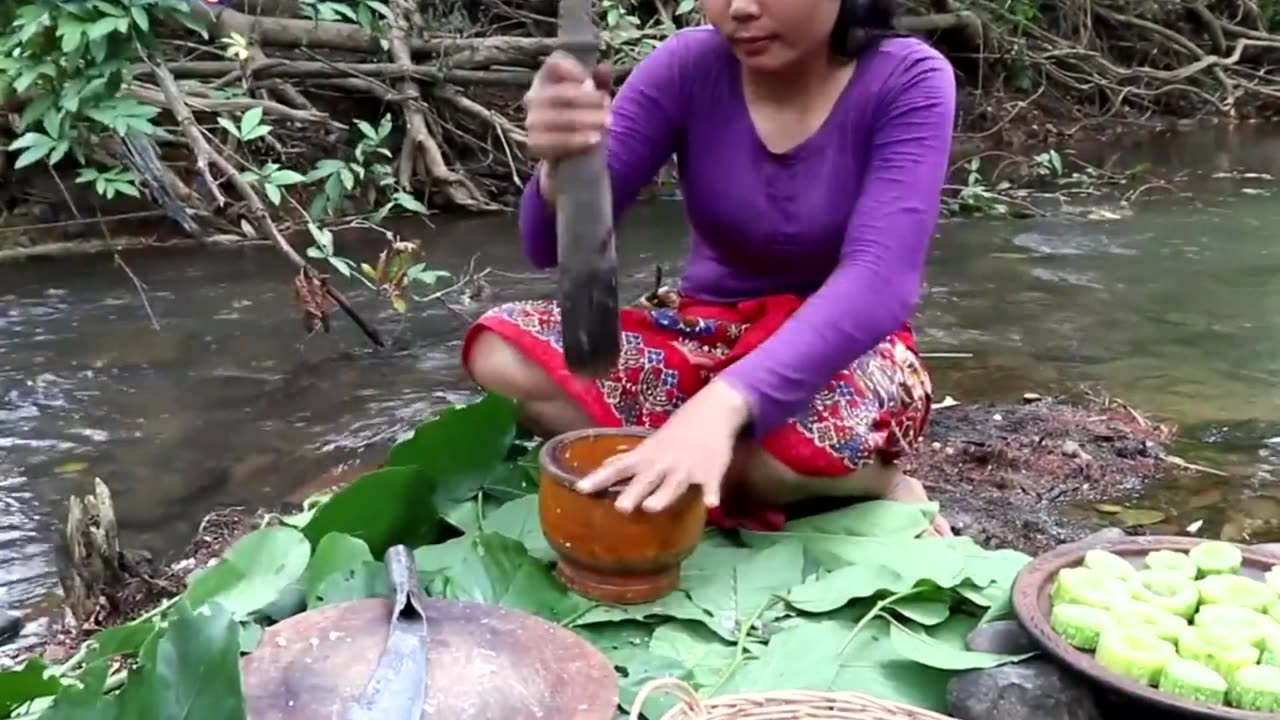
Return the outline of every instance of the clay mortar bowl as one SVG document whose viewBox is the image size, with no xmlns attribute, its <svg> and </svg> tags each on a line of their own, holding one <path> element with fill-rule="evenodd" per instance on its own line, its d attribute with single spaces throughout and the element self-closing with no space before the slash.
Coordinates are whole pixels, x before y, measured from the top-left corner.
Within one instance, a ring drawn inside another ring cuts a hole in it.
<svg viewBox="0 0 1280 720">
<path fill-rule="evenodd" d="M 577 492 L 574 484 L 602 465 L 607 459 L 635 448 L 651 431 L 644 429 L 620 428 L 577 431 L 558 436 L 545 444 L 540 454 L 539 517 L 544 536 L 558 557 L 555 573 L 569 589 L 593 600 L 618 604 L 637 604 L 661 599 L 677 588 L 681 563 L 693 552 L 705 528 L 706 514 L 699 488 L 691 488 L 676 502 L 660 512 L 652 513 L 639 509 L 627 515 L 613 507 L 621 489 L 615 487 L 592 495 Z"/>
</svg>

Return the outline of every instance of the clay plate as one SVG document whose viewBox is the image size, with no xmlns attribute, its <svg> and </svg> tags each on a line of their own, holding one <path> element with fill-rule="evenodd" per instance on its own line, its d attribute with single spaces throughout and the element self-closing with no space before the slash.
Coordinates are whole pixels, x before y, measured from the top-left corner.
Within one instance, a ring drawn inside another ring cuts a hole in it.
<svg viewBox="0 0 1280 720">
<path fill-rule="evenodd" d="M 1170 536 L 1148 536 L 1121 539 L 1091 547 L 1064 546 L 1040 556 L 1024 567 L 1016 579 L 1012 591 L 1012 605 L 1017 619 L 1047 654 L 1096 683 L 1132 701 L 1137 701 L 1182 717 L 1212 720 L 1278 720 L 1280 714 L 1243 711 L 1182 700 L 1108 671 L 1095 662 L 1092 655 L 1073 648 L 1055 634 L 1049 626 L 1050 596 L 1057 571 L 1080 565 L 1089 549 L 1106 550 L 1125 558 L 1139 568 L 1146 553 L 1158 550 L 1186 551 L 1205 541 L 1197 538 Z M 1244 565 L 1239 574 L 1260 580 L 1266 571 L 1280 562 L 1275 556 L 1246 546 L 1239 546 L 1244 555 Z"/>
<path fill-rule="evenodd" d="M 598 650 L 571 632 L 533 616 L 489 605 L 430 599 L 426 603 L 429 639 L 427 697 L 422 720 L 612 720 L 617 702 L 617 680 L 612 665 Z M 387 639 L 391 603 L 384 599 L 371 599 L 332 605 L 285 620 L 265 631 L 257 650 L 240 661 L 248 720 L 313 720 L 344 717 L 347 708 L 364 689 Z"/>
</svg>

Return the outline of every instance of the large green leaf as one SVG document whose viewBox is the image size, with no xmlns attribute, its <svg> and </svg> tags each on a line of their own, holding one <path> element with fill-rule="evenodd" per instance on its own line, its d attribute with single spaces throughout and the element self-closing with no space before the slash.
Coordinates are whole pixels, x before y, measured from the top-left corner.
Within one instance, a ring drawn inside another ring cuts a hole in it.
<svg viewBox="0 0 1280 720">
<path fill-rule="evenodd" d="M 85 660 L 86 664 L 91 664 L 99 660 L 106 659 L 120 655 L 128 655 L 137 653 L 151 637 L 160 630 L 160 623 L 155 620 L 146 620 L 139 622 L 134 622 L 103 630 L 93 636 Z"/>
<path fill-rule="evenodd" d="M 538 511 L 538 495 L 531 495 L 507 503 L 482 520 L 484 531 L 496 533 L 519 541 L 533 557 L 545 562 L 554 562 L 555 554 L 548 543 L 541 526 Z"/>
<path fill-rule="evenodd" d="M 692 576 L 686 575 L 682 586 L 694 603 L 705 610 L 711 617 L 711 627 L 720 635 L 736 636 L 744 623 L 765 621 L 776 617 L 784 609 L 777 599 L 803 580 L 804 557 L 802 546 L 796 542 L 783 542 L 746 556 L 741 562 L 721 568 L 721 572 L 702 572 Z"/>
<path fill-rule="evenodd" d="M 786 601 L 794 607 L 805 612 L 818 614 L 830 612 L 844 606 L 852 600 L 871 597 L 882 592 L 896 594 L 914 587 L 919 578 L 908 576 L 896 569 L 877 562 L 869 562 L 844 567 L 831 572 L 822 574 L 809 581 L 791 588 L 786 595 Z"/>
<path fill-rule="evenodd" d="M 305 570 L 304 585 L 310 607 L 311 599 L 329 577 L 335 574 L 351 571 L 365 563 L 375 561 L 368 546 L 364 541 L 343 533 L 331 533 L 320 540 Z"/>
<path fill-rule="evenodd" d="M 676 659 L 688 670 L 691 682 L 695 687 L 702 688 L 714 687 L 727 676 L 738 654 L 738 650 L 733 644 L 726 642 L 704 625 L 695 622 L 673 621 L 661 625 L 652 633 L 649 648 L 652 653 Z M 762 651 L 763 645 L 749 644 L 743 650 L 752 654 Z"/>
<path fill-rule="evenodd" d="M 302 532 L 314 546 L 330 533 L 344 533 L 364 541 L 375 557 L 381 557 L 392 545 L 403 544 L 413 547 L 435 541 L 441 524 L 433 500 L 434 485 L 429 477 L 412 467 L 391 467 L 363 475 L 319 507 Z"/>
<path fill-rule="evenodd" d="M 505 460 L 516 435 L 516 407 L 510 400 L 497 395 L 488 394 L 473 404 L 446 410 L 434 419 L 418 427 L 412 436 L 395 445 L 390 452 L 386 462 L 387 467 L 417 467 L 438 482 L 435 498 L 443 506 L 471 498 L 505 465 Z"/>
<path fill-rule="evenodd" d="M 743 662 L 720 689 L 717 694 L 787 690 L 853 691 L 941 712 L 945 710 L 945 689 L 949 676 L 947 672 L 913 662 L 900 653 L 889 639 L 889 622 L 875 617 L 861 626 L 845 621 L 815 621 L 800 623 L 772 638 L 760 657 Z"/>
<path fill-rule="evenodd" d="M 121 709 L 132 708 L 142 711 L 137 715 L 120 715 L 141 720 L 243 720 L 245 711 L 239 669 L 240 647 L 240 627 L 229 613 L 215 604 L 198 615 L 186 603 L 180 602 L 175 608 L 174 616 L 156 646 L 154 658 L 141 669 L 142 675 L 150 675 L 151 682 L 137 682 L 131 677 L 123 694 L 137 694 L 133 702 L 124 702 Z"/>
<path fill-rule="evenodd" d="M 0 673 L 0 716 L 8 717 L 18 708 L 36 699 L 58 694 L 61 686 L 57 679 L 44 677 L 48 668 L 45 662 L 37 658 L 31 658 L 19 669 Z"/>
<path fill-rule="evenodd" d="M 444 410 L 435 418 L 419 426 L 410 437 L 399 442 L 390 450 L 385 466 L 425 466 L 435 470 L 448 470 L 459 472 L 488 467 L 505 459 L 516 434 L 516 406 L 509 399 L 493 394 L 486 394 L 477 402 Z"/>
<path fill-rule="evenodd" d="M 688 594 L 681 589 L 654 602 L 629 605 L 598 605 L 589 609 L 568 625 L 577 628 L 587 628 L 594 625 L 636 621 L 651 623 L 659 623 L 674 619 L 695 621 L 702 623 L 727 640 L 736 641 L 737 633 L 728 631 L 722 624 L 715 624 L 710 613 L 693 602 Z"/>
<path fill-rule="evenodd" d="M 457 600 L 491 603 L 531 613 L 556 622 L 567 621 L 580 616 L 591 606 L 591 602 L 566 590 L 546 564 L 531 556 L 520 542 L 495 533 L 485 533 L 458 538 L 438 545 L 422 547 L 415 551 L 415 559 L 420 572 L 432 577 L 429 589 L 432 595 Z"/>
<path fill-rule="evenodd" d="M 919 627 L 894 621 L 890 621 L 890 639 L 896 650 L 905 657 L 919 664 L 938 669 L 955 671 L 990 668 L 1027 658 L 1032 654 L 1010 655 L 970 651 L 961 643 L 950 643 L 926 633 Z"/>
<path fill-rule="evenodd" d="M 669 678 L 689 681 L 692 675 L 679 660 L 655 653 L 646 649 L 622 649 L 607 654 L 618 674 L 619 690 L 619 705 L 629 714 L 641 689 L 652 680 Z M 651 696 L 644 704 L 641 715 L 646 720 L 659 720 L 676 704 L 672 698 L 664 696 Z"/>
<path fill-rule="evenodd" d="M 259 529 L 243 537 L 228 549 L 218 564 L 193 576 L 183 598 L 193 608 L 198 609 L 216 600 L 241 620 L 275 600 L 284 588 L 301 576 L 307 565 L 311 550 L 306 538 L 294 528 L 278 526 Z"/>
<path fill-rule="evenodd" d="M 937 503 L 910 504 L 884 500 L 873 500 L 855 504 L 839 510 L 788 522 L 785 528 L 786 532 L 886 538 L 912 538 L 920 536 L 930 525 L 940 509 Z"/>
<path fill-rule="evenodd" d="M 112 703 L 103 697 L 104 688 L 108 675 L 108 661 L 102 660 L 88 665 L 72 683 L 62 688 L 50 706 L 40 716 L 40 720 L 112 720 L 119 716 L 112 710 Z"/>
<path fill-rule="evenodd" d="M 313 593 L 308 594 L 307 609 L 314 609 L 332 604 L 377 597 L 390 598 L 392 593 L 391 585 L 384 563 L 380 561 L 369 561 L 330 575 L 321 582 Z"/>
</svg>

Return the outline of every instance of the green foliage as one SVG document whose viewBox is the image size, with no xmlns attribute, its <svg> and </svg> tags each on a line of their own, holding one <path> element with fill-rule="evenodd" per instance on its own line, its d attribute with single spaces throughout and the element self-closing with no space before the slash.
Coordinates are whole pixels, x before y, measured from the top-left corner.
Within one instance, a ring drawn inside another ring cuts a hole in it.
<svg viewBox="0 0 1280 720">
<path fill-rule="evenodd" d="M 433 597 L 495 604 L 527 612 L 569 628 L 594 644 L 618 668 L 621 705 L 629 710 L 645 681 L 663 677 L 681 678 L 706 696 L 735 692 L 781 690 L 855 690 L 940 711 L 947 681 L 954 672 L 1014 662 L 1021 657 L 969 652 L 963 642 L 974 626 L 1006 613 L 1010 585 L 1027 557 L 1010 551 L 988 552 L 964 538 L 921 538 L 938 508 L 876 501 L 789 523 L 782 533 L 745 533 L 741 542 L 711 529 L 684 566 L 679 590 L 658 602 L 629 606 L 603 606 L 566 591 L 552 573 L 552 556 L 539 528 L 536 486 L 529 474 L 529 451 L 515 441 L 515 409 L 509 401 L 491 396 L 426 423 L 392 450 L 386 466 L 311 504 L 303 512 L 254 531 L 231 547 L 220 562 L 196 575 L 183 595 L 130 624 L 98 633 L 70 662 L 52 670 L 37 661 L 0 676 L 0 718 L 25 713 L 47 720 L 187 718 L 239 720 L 243 706 L 237 660 L 257 645 L 266 626 L 306 609 L 390 593 L 384 567 L 377 559 L 393 543 L 413 546 L 423 588 Z M 642 709 L 649 720 L 659 717 L 671 702 L 655 698 Z M 122 655 L 134 661 L 127 672 L 108 673 Z M 450 530 L 442 519 L 466 530 Z"/>
<path fill-rule="evenodd" d="M 0 14 L 0 101 L 19 95 L 28 99 L 18 119 L 19 136 L 9 148 L 21 151 L 13 166 L 18 169 L 41 161 L 55 163 L 72 153 L 82 165 L 88 162 L 86 154 L 103 134 L 121 134 L 131 129 L 151 133 L 158 109 L 119 92 L 132 80 L 131 66 L 156 45 L 152 28 L 159 23 L 181 23 L 200 30 L 185 0 L 87 0 L 83 2 L 57 2 L 53 0 L 27 0 L 5 4 Z M 120 192 L 116 182 L 104 182 L 101 188 Z"/>
<path fill-rule="evenodd" d="M 670 34 L 680 28 L 696 24 L 701 21 L 697 0 L 679 0 L 669 17 L 655 10 L 655 4 L 638 0 L 601 0 L 599 11 L 602 35 L 610 60 L 615 63 L 636 61 L 655 48 Z"/>
<path fill-rule="evenodd" d="M 161 55 L 160 29 L 171 34 L 185 30 L 208 42 L 202 18 L 192 13 L 186 0 L 17 0 L 0 6 L 0 101 L 21 98 L 22 108 L 9 149 L 16 153 L 15 170 L 38 163 L 57 164 L 71 158 L 79 166 L 77 180 L 107 199 L 122 195 L 140 197 L 139 178 L 107 155 L 100 139 L 133 131 L 155 136 L 162 109 L 154 104 L 155 93 L 133 93 L 135 68 Z M 403 313 L 407 286 L 430 286 L 446 275 L 419 264 L 406 264 L 398 273 L 381 278 L 360 272 L 355 263 L 334 253 L 332 234 L 327 225 L 345 220 L 371 206 L 364 221 L 378 223 L 393 213 L 427 214 L 428 208 L 406 188 L 401 188 L 391 168 L 392 153 L 386 147 L 392 128 L 391 115 L 381 117 L 376 126 L 362 120 L 355 120 L 356 144 L 351 152 L 320 160 L 311 168 L 290 167 L 290 157 L 281 155 L 280 128 L 266 120 L 261 106 L 237 114 L 216 116 L 216 130 L 208 133 L 215 149 L 240 146 L 226 155 L 239 165 L 238 172 L 272 206 L 304 214 L 313 242 L 307 253 L 342 275 L 382 292 Z M 309 0 L 301 5 L 303 14 L 316 19 L 350 21 L 373 33 L 381 33 L 390 9 L 380 0 Z M 218 47 L 227 57 L 243 64 L 250 60 L 250 40 L 234 34 L 219 41 Z M 210 92 L 218 97 L 251 100 L 242 87 L 232 86 Z"/>
</svg>

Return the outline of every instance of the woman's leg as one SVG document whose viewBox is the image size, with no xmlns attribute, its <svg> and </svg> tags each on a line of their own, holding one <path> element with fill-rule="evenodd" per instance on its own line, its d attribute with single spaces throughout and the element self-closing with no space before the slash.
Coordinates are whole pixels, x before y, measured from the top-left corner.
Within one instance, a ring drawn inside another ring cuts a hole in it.
<svg viewBox="0 0 1280 720">
<path fill-rule="evenodd" d="M 880 498 L 909 502 L 928 502 L 928 496 L 920 482 L 903 473 L 897 465 L 874 463 L 846 476 L 834 477 L 808 477 L 797 474 L 757 445 L 746 445 L 737 451 L 726 482 L 743 485 L 754 498 L 769 504 L 783 506 L 802 500 L 818 497 L 853 497 Z M 468 372 L 481 387 L 514 400 L 520 410 L 522 422 L 539 435 L 546 437 L 592 426 L 590 419 L 542 369 L 496 333 L 482 329 L 475 339 L 465 361 Z M 936 533 L 950 535 L 950 526 L 940 515 L 933 525 Z"/>
<path fill-rule="evenodd" d="M 590 427 L 592 423 L 586 413 L 576 406 L 544 370 L 496 333 L 486 329 L 480 329 L 465 359 L 466 368 L 475 382 L 485 389 L 514 400 L 520 413 L 522 423 L 540 436 L 551 437 L 566 432 Z"/>
<path fill-rule="evenodd" d="M 847 475 L 835 477 L 808 477 L 796 473 L 758 446 L 748 446 L 739 450 L 730 471 L 730 482 L 740 483 L 752 496 L 765 503 L 783 506 L 810 499 L 828 497 L 877 498 L 909 503 L 928 503 L 929 498 L 922 483 L 903 472 L 900 466 L 894 463 L 873 462 Z M 934 520 L 931 530 L 934 535 L 952 536 L 951 527 L 946 519 L 939 515 Z"/>
</svg>

